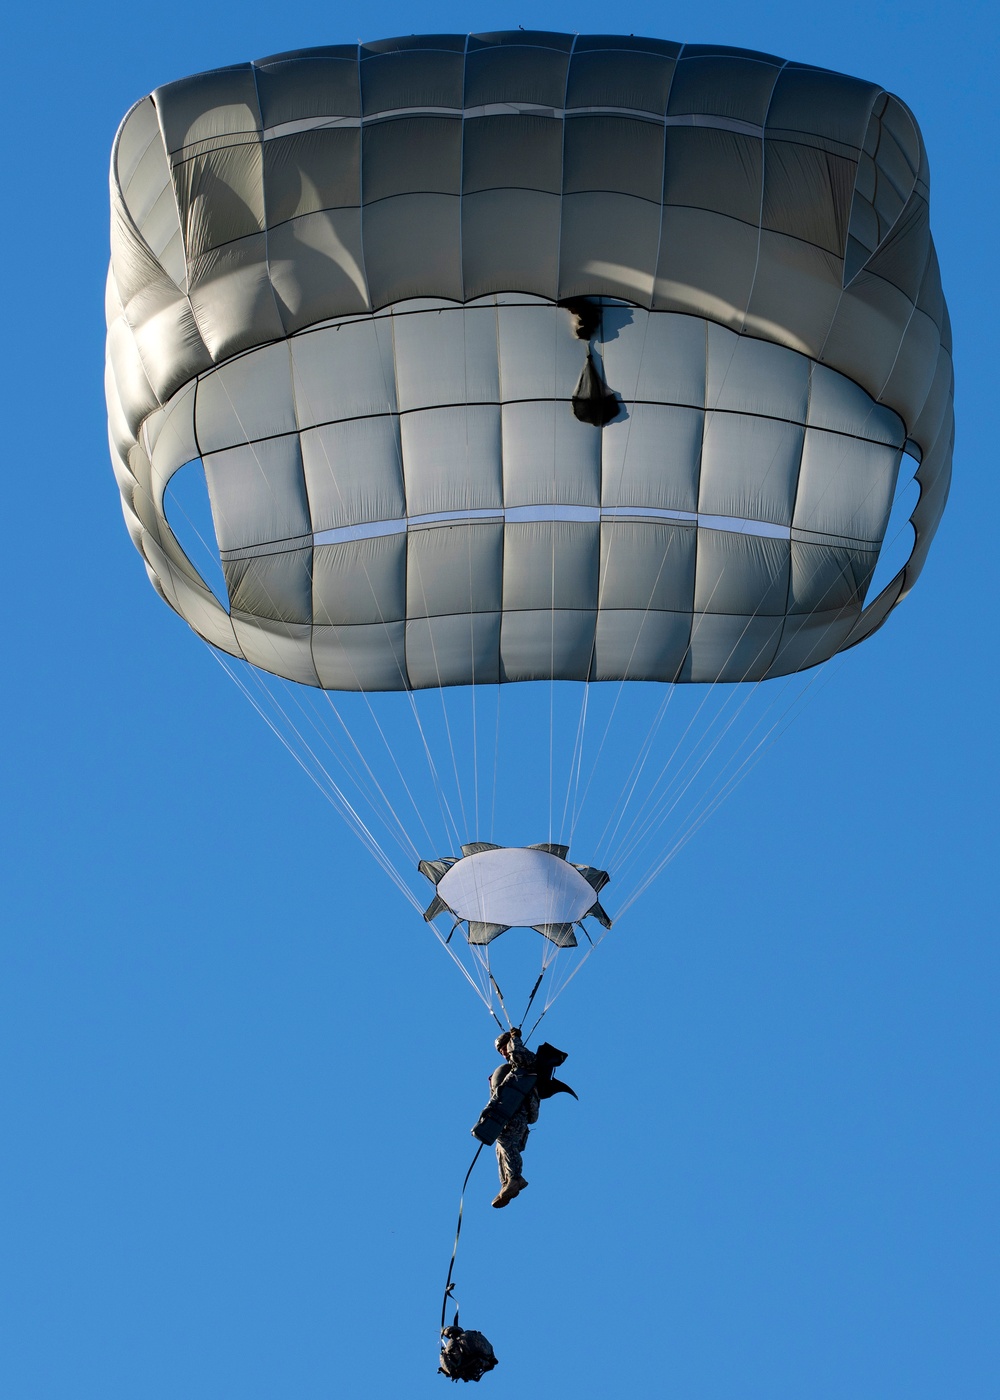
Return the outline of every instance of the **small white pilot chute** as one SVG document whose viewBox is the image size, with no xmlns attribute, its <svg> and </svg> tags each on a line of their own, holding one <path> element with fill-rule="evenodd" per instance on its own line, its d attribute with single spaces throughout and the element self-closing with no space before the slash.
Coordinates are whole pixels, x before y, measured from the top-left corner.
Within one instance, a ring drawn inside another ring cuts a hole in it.
<svg viewBox="0 0 1000 1400">
<path fill-rule="evenodd" d="M 511 927 L 529 927 L 563 949 L 578 946 L 574 927 L 587 916 L 594 916 L 606 930 L 612 923 L 596 897 L 609 880 L 607 871 L 568 862 L 568 846 L 548 843 L 525 847 L 506 847 L 484 842 L 463 844 L 462 856 L 420 861 L 419 871 L 436 885 L 436 895 L 423 916 L 429 922 L 445 911 L 466 925 L 468 943 L 483 946 Z"/>
</svg>

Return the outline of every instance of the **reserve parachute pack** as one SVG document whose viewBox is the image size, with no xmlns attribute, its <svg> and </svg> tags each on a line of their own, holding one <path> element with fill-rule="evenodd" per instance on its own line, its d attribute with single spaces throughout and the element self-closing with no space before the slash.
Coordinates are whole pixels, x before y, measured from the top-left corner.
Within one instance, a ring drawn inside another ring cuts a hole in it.
<svg viewBox="0 0 1000 1400">
<path fill-rule="evenodd" d="M 471 1131 L 475 1139 L 488 1146 L 493 1145 L 506 1125 L 516 1114 L 533 1090 L 537 1089 L 540 1099 L 545 1099 L 563 1091 L 577 1097 L 573 1088 L 553 1077 L 553 1069 L 562 1065 L 568 1054 L 544 1041 L 535 1053 L 534 1071 L 512 1071 L 505 1079 L 498 1093 L 493 1095 Z"/>
</svg>

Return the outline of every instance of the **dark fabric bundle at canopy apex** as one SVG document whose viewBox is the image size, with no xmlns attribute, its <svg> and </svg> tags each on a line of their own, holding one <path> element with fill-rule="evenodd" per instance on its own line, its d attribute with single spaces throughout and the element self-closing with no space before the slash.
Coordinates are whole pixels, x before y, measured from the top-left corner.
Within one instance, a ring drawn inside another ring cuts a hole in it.
<svg viewBox="0 0 1000 1400">
<path fill-rule="evenodd" d="M 582 422 L 598 427 L 602 427 L 614 420 L 619 414 L 621 407 L 616 394 L 609 390 L 591 352 L 588 350 L 587 357 L 572 397 L 572 406 L 575 417 Z"/>
</svg>

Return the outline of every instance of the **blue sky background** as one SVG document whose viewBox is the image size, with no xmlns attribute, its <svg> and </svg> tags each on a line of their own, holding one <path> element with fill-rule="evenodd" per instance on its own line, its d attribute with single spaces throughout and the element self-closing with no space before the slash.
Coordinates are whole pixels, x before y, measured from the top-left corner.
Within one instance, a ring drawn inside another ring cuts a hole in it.
<svg viewBox="0 0 1000 1400">
<path fill-rule="evenodd" d="M 190 4 L 133 6 L 23 6 L 5 23 L 5 542 L 4 829 L 2 837 L 0 1391 L 13 1400 L 412 1400 L 445 1393 L 435 1369 L 437 1317 L 460 1184 L 493 1055 L 491 1023 L 419 922 L 186 628 L 153 594 L 123 526 L 106 448 L 102 383 L 108 151 L 123 112 L 154 86 L 195 71 L 301 46 L 427 32 L 529 27 L 638 33 L 756 48 L 877 80 L 911 104 L 923 129 L 932 168 L 932 220 L 954 327 L 959 426 L 952 500 L 918 589 L 874 639 L 849 655 L 792 728 L 601 949 L 545 1022 L 581 1099 L 548 1105 L 526 1161 L 532 1189 L 507 1212 L 491 1212 L 492 1163 L 473 1176 L 458 1271 L 464 1321 L 492 1338 L 502 1366 L 481 1385 L 496 1397 L 670 1396 L 680 1400 L 984 1400 L 998 1395 L 998 1084 L 996 519 L 998 10 L 994 4 L 701 4 L 695 12 L 651 6 L 372 4 L 356 7 Z"/>
</svg>

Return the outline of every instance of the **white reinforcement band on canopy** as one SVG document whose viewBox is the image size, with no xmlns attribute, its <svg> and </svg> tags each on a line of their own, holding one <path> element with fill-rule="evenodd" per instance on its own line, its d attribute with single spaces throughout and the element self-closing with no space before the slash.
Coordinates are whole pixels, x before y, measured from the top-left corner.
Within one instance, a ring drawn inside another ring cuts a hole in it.
<svg viewBox="0 0 1000 1400">
<path fill-rule="evenodd" d="M 438 895 L 458 917 L 467 921 L 525 927 L 546 924 L 572 923 L 582 918 L 595 903 L 595 892 L 576 868 L 560 857 L 538 850 L 504 847 L 464 857 L 449 869 L 437 886 Z"/>
<path fill-rule="evenodd" d="M 618 507 L 606 508 L 565 505 L 538 505 L 476 510 L 437 512 L 397 519 L 333 528 L 313 533 L 312 544 L 323 545 L 347 542 L 359 539 L 384 537 L 405 533 L 407 529 L 439 524 L 461 524 L 489 521 L 513 523 L 568 521 L 582 523 L 598 523 L 603 520 L 663 520 L 701 526 L 705 528 L 768 538 L 790 539 L 791 526 L 742 518 L 652 507 Z"/>
</svg>

